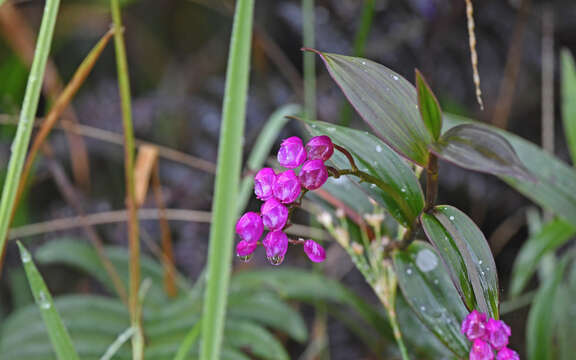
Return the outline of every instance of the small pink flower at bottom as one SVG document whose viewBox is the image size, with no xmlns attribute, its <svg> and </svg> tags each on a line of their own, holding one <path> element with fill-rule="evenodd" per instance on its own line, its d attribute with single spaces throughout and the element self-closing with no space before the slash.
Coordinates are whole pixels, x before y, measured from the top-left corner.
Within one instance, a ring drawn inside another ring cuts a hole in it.
<svg viewBox="0 0 576 360">
<path fill-rule="evenodd" d="M 520 360 L 520 358 L 518 354 L 514 351 L 506 347 L 503 347 L 498 353 L 496 359 L 499 360 Z"/>
<path fill-rule="evenodd" d="M 321 187 L 327 181 L 328 177 L 328 172 L 322 160 L 310 160 L 305 162 L 299 174 L 299 179 L 302 186 L 309 190 L 315 190 Z"/>
<path fill-rule="evenodd" d="M 508 339 L 511 334 L 511 331 L 510 327 L 500 320 L 489 319 L 485 324 L 485 328 L 487 337 L 487 341 L 491 344 L 494 349 L 498 350 L 502 348 L 508 344 Z"/>
<path fill-rule="evenodd" d="M 476 339 L 473 344 L 469 356 L 469 360 L 494 360 L 494 354 L 492 349 L 490 345 L 486 342 L 480 339 Z"/>
<path fill-rule="evenodd" d="M 286 139 L 282 141 L 281 146 L 277 155 L 277 159 L 281 166 L 288 168 L 296 168 L 300 166 L 305 161 L 306 157 L 306 152 L 302 140 L 299 138 L 294 136 Z"/>
<path fill-rule="evenodd" d="M 277 177 L 275 171 L 271 168 L 263 168 L 257 172 L 254 178 L 254 191 L 257 198 L 261 200 L 265 201 L 269 199 L 273 196 L 273 187 L 276 181 Z"/>
<path fill-rule="evenodd" d="M 268 259 L 272 265 L 279 265 L 283 262 L 285 255 L 287 251 L 289 241 L 287 236 L 284 232 L 280 231 L 274 231 L 268 233 L 263 242 L 266 249 L 266 254 Z"/>
<path fill-rule="evenodd" d="M 273 187 L 273 191 L 274 197 L 282 203 L 289 204 L 293 202 L 297 199 L 301 192 L 301 188 L 299 180 L 293 170 L 287 170 L 278 175 L 275 183 Z"/>
<path fill-rule="evenodd" d="M 244 240 L 242 240 L 237 244 L 236 249 L 237 255 L 242 261 L 246 262 L 250 260 L 252 254 L 255 250 L 257 248 L 258 244 L 257 242 L 248 242 Z"/>
<path fill-rule="evenodd" d="M 277 230 L 281 230 L 285 225 L 287 221 L 288 217 L 288 209 L 278 201 L 272 197 L 264 203 L 261 207 L 261 211 L 263 223 L 268 229 L 272 231 Z"/>
<path fill-rule="evenodd" d="M 237 221 L 236 228 L 236 232 L 240 237 L 243 240 L 247 242 L 257 242 L 260 238 L 263 232 L 263 222 L 261 217 L 258 213 L 252 212 L 247 212 Z"/>
<path fill-rule="evenodd" d="M 461 332 L 466 335 L 468 339 L 472 341 L 476 339 L 481 338 L 486 334 L 485 327 L 486 315 L 477 311 L 478 310 L 473 310 L 465 319 L 462 324 Z"/>
<path fill-rule="evenodd" d="M 317 136 L 310 139 L 305 148 L 306 148 L 307 156 L 309 160 L 316 160 L 316 159 L 324 161 L 328 160 L 332 155 L 334 151 L 334 146 L 329 136 L 321 135 L 323 136 Z"/>
<path fill-rule="evenodd" d="M 310 260 L 317 263 L 322 262 L 326 259 L 326 253 L 324 249 L 321 245 L 316 242 L 312 240 L 306 240 L 303 247 L 304 247 L 304 251 Z"/>
</svg>

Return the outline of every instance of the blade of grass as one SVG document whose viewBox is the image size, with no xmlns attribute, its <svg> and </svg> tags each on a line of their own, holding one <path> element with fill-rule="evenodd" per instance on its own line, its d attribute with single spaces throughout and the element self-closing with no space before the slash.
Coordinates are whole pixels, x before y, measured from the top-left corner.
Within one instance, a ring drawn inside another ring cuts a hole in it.
<svg viewBox="0 0 576 360">
<path fill-rule="evenodd" d="M 99 360 L 111 360 L 125 342 L 129 340 L 133 335 L 135 331 L 134 327 L 130 327 L 122 332 L 116 339 L 108 348 L 104 354 Z"/>
<path fill-rule="evenodd" d="M 246 174 L 243 179 L 240 186 L 239 197 L 237 201 L 239 214 L 243 211 L 248 201 L 253 183 L 254 183 L 252 173 L 258 170 L 263 166 L 278 135 L 289 119 L 286 116 L 295 115 L 301 111 L 300 105 L 289 104 L 281 107 L 272 114 L 266 124 L 262 129 L 253 147 L 247 162 L 247 169 Z"/>
<path fill-rule="evenodd" d="M 59 360 L 72 360 L 79 359 L 69 334 L 61 319 L 59 314 L 55 307 L 51 296 L 41 275 L 38 271 L 32 259 L 30 254 L 22 244 L 18 242 L 22 262 L 25 269 L 29 284 L 35 300 L 44 321 L 45 327 L 53 347 Z"/>
<path fill-rule="evenodd" d="M 304 116 L 305 120 L 312 121 L 316 120 L 316 85 L 315 62 L 315 55 L 306 51 L 303 55 L 304 83 L 304 101 L 305 105 Z M 314 48 L 315 40 L 315 15 L 314 0 L 302 0 L 302 21 L 303 47 L 308 48 Z"/>
<path fill-rule="evenodd" d="M 139 302 L 138 297 L 140 282 L 140 249 L 138 216 L 135 195 L 134 166 L 134 139 L 131 104 L 131 97 L 129 76 L 120 6 L 119 0 L 111 0 L 110 5 L 115 32 L 114 37 L 118 78 L 118 86 L 120 95 L 124 136 L 125 175 L 126 187 L 126 201 L 129 212 L 129 219 L 128 223 L 130 256 L 130 270 L 129 303 L 132 325 L 136 330 L 132 338 L 133 352 L 133 359 L 143 359 L 144 343 Z"/>
<path fill-rule="evenodd" d="M 202 327 L 202 322 L 200 319 L 190 330 L 182 342 L 173 360 L 186 360 L 189 353 L 196 340 L 200 334 Z"/>
<path fill-rule="evenodd" d="M 203 333 L 200 360 L 216 360 L 220 358 L 230 274 L 234 224 L 237 211 L 234 205 L 237 199 L 241 165 L 242 143 L 244 128 L 249 75 L 254 0 L 237 0 L 226 77 L 226 85 L 223 103 L 223 115 L 220 134 L 217 171 L 215 181 L 215 191 L 213 203 L 213 221 L 210 233 L 210 243 L 208 255 L 207 274 L 208 281 L 205 291 L 202 332 Z"/>
<path fill-rule="evenodd" d="M 59 7 L 59 0 L 47 0 L 40 29 L 34 58 L 29 76 L 23 103 L 20 115 L 20 119 L 15 137 L 11 147 L 11 155 L 0 202 L 0 276 L 2 267 L 9 224 L 14 206 L 16 194 L 22 171 L 37 109 L 47 60 L 52 41 L 55 23 Z"/>
</svg>

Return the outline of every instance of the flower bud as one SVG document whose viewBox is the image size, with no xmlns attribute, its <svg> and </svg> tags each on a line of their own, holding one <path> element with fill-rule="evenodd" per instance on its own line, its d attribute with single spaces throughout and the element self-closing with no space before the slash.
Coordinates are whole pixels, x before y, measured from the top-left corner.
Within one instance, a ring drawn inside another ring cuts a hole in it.
<svg viewBox="0 0 576 360">
<path fill-rule="evenodd" d="M 312 138 L 306 145 L 307 158 L 310 160 L 320 160 L 325 161 L 329 159 L 332 155 L 334 151 L 334 146 L 329 136 L 321 135 L 323 136 L 317 136 Z"/>
<path fill-rule="evenodd" d="M 247 212 L 239 219 L 236 225 L 236 232 L 240 237 L 243 240 L 247 242 L 252 242 L 256 243 L 260 238 L 263 232 L 263 221 L 261 217 L 258 213 L 252 212 Z"/>
<path fill-rule="evenodd" d="M 236 249 L 237 255 L 240 259 L 240 260 L 244 262 L 248 262 L 256 248 L 257 248 L 258 244 L 257 242 L 248 242 L 244 240 L 242 240 L 237 244 Z"/>
<path fill-rule="evenodd" d="M 319 188 L 327 181 L 328 177 L 328 172 L 322 160 L 309 160 L 304 163 L 300 172 L 299 177 L 300 182 L 302 186 L 309 190 L 314 190 Z"/>
<path fill-rule="evenodd" d="M 288 209 L 273 197 L 264 203 L 261 207 L 261 211 L 263 223 L 268 229 L 272 231 L 277 230 L 281 230 L 285 225 L 287 221 L 288 217 Z"/>
<path fill-rule="evenodd" d="M 273 188 L 277 178 L 276 174 L 272 168 L 263 168 L 256 173 L 254 180 L 254 192 L 257 198 L 263 201 L 270 199 L 273 195 Z"/>
<path fill-rule="evenodd" d="M 304 244 L 304 251 L 310 260 L 317 263 L 322 262 L 326 259 L 326 254 L 325 250 L 321 245 L 316 242 L 312 240 L 306 240 Z"/>
<path fill-rule="evenodd" d="M 288 246 L 288 237 L 284 232 L 280 231 L 273 231 L 268 233 L 263 242 L 266 249 L 266 254 L 268 259 L 272 265 L 279 265 L 283 262 Z"/>
<path fill-rule="evenodd" d="M 301 139 L 297 137 L 291 137 L 283 140 L 277 156 L 278 161 L 283 167 L 290 168 L 296 168 L 300 166 L 305 161 L 306 157 L 306 152 L 303 144 Z"/>
<path fill-rule="evenodd" d="M 273 188 L 273 193 L 275 198 L 281 202 L 286 204 L 290 204 L 296 200 L 300 194 L 301 188 L 299 180 L 293 170 L 288 170 L 278 175 L 278 176 Z"/>
<path fill-rule="evenodd" d="M 511 328 L 502 321 L 501 320 L 489 319 L 485 325 L 486 332 L 487 336 L 487 341 L 491 344 L 494 349 L 498 350 L 504 347 L 508 344 L 509 339 L 508 339 L 511 334 Z"/>
<path fill-rule="evenodd" d="M 485 323 L 486 319 L 486 315 L 477 311 L 478 310 L 473 310 L 465 319 L 462 324 L 461 332 L 467 336 L 470 341 L 481 338 L 486 334 Z"/>
<path fill-rule="evenodd" d="M 489 344 L 481 339 L 476 339 L 473 344 L 469 356 L 469 360 L 494 360 L 494 354 Z"/>
<path fill-rule="evenodd" d="M 506 347 L 503 347 L 498 353 L 496 357 L 497 360 L 520 360 L 518 353 Z"/>
</svg>

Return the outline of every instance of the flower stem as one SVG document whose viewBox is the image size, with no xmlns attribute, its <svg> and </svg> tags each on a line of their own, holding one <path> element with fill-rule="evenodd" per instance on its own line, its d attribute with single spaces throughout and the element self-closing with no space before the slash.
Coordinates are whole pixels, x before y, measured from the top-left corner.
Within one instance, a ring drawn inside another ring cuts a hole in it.
<svg viewBox="0 0 576 360">
<path fill-rule="evenodd" d="M 426 204 L 424 210 L 424 212 L 431 210 L 435 203 L 437 195 L 438 187 L 438 160 L 437 156 L 430 152 L 430 157 L 427 169 L 426 170 Z"/>
</svg>

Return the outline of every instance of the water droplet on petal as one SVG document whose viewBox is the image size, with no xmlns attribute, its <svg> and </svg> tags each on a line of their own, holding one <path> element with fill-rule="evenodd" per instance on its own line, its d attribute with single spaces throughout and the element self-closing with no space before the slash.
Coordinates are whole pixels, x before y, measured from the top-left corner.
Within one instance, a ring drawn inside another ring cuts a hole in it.
<svg viewBox="0 0 576 360">
<path fill-rule="evenodd" d="M 252 258 L 252 254 L 248 254 L 250 255 L 242 256 L 238 255 L 239 260 L 244 263 L 249 263 Z"/>
</svg>

